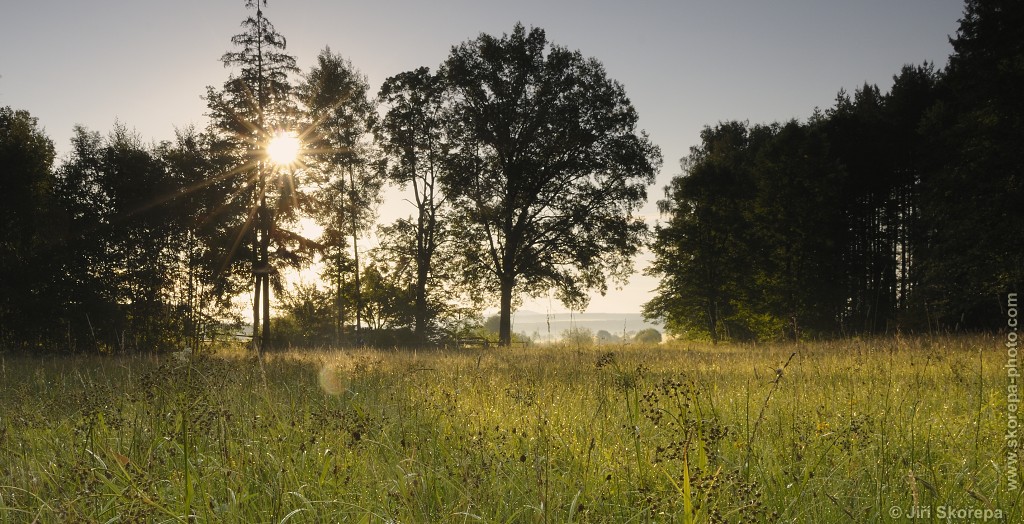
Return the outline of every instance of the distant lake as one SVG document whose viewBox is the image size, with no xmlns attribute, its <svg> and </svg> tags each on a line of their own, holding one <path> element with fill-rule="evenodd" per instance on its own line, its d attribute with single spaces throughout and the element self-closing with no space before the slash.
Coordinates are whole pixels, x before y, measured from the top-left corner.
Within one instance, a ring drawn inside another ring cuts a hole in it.
<svg viewBox="0 0 1024 524">
<path fill-rule="evenodd" d="M 537 341 L 544 342 L 557 340 L 561 338 L 564 332 L 573 328 L 590 330 L 594 335 L 603 330 L 616 337 L 622 337 L 625 332 L 629 337 L 641 329 L 653 328 L 663 332 L 663 326 L 645 321 L 639 313 L 588 313 L 570 314 L 566 313 L 548 314 L 525 310 L 513 313 L 512 326 L 512 332 L 523 334 Z"/>
</svg>

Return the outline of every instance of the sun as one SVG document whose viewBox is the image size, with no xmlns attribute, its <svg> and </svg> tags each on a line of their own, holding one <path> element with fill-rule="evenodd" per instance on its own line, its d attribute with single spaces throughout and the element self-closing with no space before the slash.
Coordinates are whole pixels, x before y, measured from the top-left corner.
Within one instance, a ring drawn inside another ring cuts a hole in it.
<svg viewBox="0 0 1024 524">
<path fill-rule="evenodd" d="M 280 166 L 288 166 L 293 164 L 297 161 L 301 148 L 301 143 L 298 137 L 295 133 L 279 131 L 270 139 L 267 145 L 266 152 L 270 161 Z"/>
</svg>

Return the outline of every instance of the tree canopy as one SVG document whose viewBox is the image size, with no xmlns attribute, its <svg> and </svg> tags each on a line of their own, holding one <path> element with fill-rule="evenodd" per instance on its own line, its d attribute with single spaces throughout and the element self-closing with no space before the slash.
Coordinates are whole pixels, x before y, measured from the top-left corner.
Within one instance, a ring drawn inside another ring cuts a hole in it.
<svg viewBox="0 0 1024 524">
<path fill-rule="evenodd" d="M 512 32 L 499 38 L 484 34 L 453 49 L 442 70 L 451 100 L 452 118 L 459 123 L 453 169 L 445 173 L 441 181 L 469 229 L 465 231 L 477 253 L 470 261 L 484 268 L 500 292 L 500 343 L 511 342 L 511 312 L 514 292 L 534 293 L 553 288 L 565 305 L 585 306 L 588 290 L 605 291 L 608 276 L 623 279 L 632 271 L 631 260 L 642 245 L 647 226 L 634 215 L 646 199 L 646 190 L 660 164 L 660 151 L 636 126 L 638 117 L 621 84 L 608 78 L 601 63 L 547 42 L 544 30 L 517 25 Z"/>
</svg>

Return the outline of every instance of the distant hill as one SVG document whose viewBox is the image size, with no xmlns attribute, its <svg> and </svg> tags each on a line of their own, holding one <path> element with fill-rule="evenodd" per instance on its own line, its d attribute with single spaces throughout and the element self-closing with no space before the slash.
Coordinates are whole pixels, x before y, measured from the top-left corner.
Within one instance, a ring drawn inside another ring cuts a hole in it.
<svg viewBox="0 0 1024 524">
<path fill-rule="evenodd" d="M 523 334 L 537 341 L 546 342 L 560 339 L 564 332 L 573 328 L 582 329 L 588 329 L 595 335 L 600 331 L 606 331 L 615 337 L 622 337 L 624 332 L 628 337 L 643 329 L 652 328 L 662 331 L 662 326 L 645 321 L 639 313 L 577 313 L 573 314 L 565 313 L 548 314 L 525 310 L 513 313 L 512 326 L 512 332 Z"/>
</svg>

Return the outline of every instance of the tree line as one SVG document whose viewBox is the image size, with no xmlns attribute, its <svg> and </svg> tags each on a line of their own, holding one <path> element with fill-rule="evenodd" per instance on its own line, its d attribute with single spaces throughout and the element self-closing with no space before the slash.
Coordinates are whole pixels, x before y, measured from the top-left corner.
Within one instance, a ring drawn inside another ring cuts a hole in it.
<svg viewBox="0 0 1024 524">
<path fill-rule="evenodd" d="M 947 66 L 939 71 L 930 63 L 903 67 L 888 93 L 871 84 L 838 95 L 834 105 L 804 121 L 764 124 L 730 121 L 705 128 L 658 204 L 665 220 L 655 228 L 651 274 L 661 278 L 655 297 L 643 307 L 646 316 L 665 320 L 669 331 L 693 338 L 755 340 L 887 333 L 995 329 L 1005 325 L 1005 296 L 1024 285 L 1024 230 L 1022 177 L 1024 128 L 1020 86 L 1024 84 L 1024 9 L 1019 2 L 967 1 Z"/>
<path fill-rule="evenodd" d="M 656 257 L 650 271 L 661 283 L 643 312 L 675 335 L 693 338 L 751 340 L 942 330 L 993 329 L 1002 324 L 1002 295 L 1022 287 L 1021 100 L 1017 93 L 1024 77 L 1023 9 L 1016 3 L 968 1 L 945 68 L 926 63 L 902 68 L 887 93 L 870 84 L 838 95 L 833 105 L 806 120 L 767 124 L 726 121 L 706 128 L 658 203 L 664 219 L 651 234 L 637 213 L 661 163 L 660 150 L 637 125 L 637 115 L 621 84 L 607 76 L 600 61 L 549 42 L 543 30 L 519 25 L 500 37 L 484 34 L 453 47 L 443 63 L 393 75 L 374 93 L 355 65 L 326 47 L 304 73 L 263 11 L 266 0 L 245 0 L 249 13 L 221 61 L 231 70 L 223 85 L 206 88 L 208 124 L 178 130 L 174 139 L 147 145 L 122 123 L 106 135 L 76 126 L 67 157 L 57 159 L 54 145 L 28 111 L 0 107 L 0 224 L 0 344 L 7 348 L 142 351 L 197 345 L 221 329 L 236 296 L 249 297 L 254 348 L 288 344 L 420 344 L 456 336 L 478 323 L 483 305 L 498 304 L 498 340 L 512 341 L 511 313 L 520 296 L 553 293 L 568 307 L 585 307 L 588 295 L 630 275 L 633 257 L 647 244 Z M 390 224 L 380 224 L 376 212 L 388 185 L 403 186 L 414 212 Z M 304 145 L 299 160 L 282 166 L 268 158 L 268 143 L 289 134 Z M 288 285 L 284 269 L 307 267 L 316 260 L 322 269 L 320 284 Z M 307 239 L 302 219 L 315 219 L 323 233 Z M 381 241 L 369 249 L 358 242 L 373 230 Z M 270 318 L 271 295 L 280 314 Z"/>
<path fill-rule="evenodd" d="M 206 87 L 208 125 L 177 130 L 175 139 L 148 145 L 121 123 L 107 135 L 76 126 L 69 155 L 57 160 L 54 145 L 28 111 L 0 108 L 0 160 L 5 191 L 1 193 L 4 229 L 0 243 L 0 342 L 5 348 L 144 351 L 194 346 L 211 337 L 231 313 L 233 297 L 250 296 L 253 347 L 301 341 L 314 344 L 423 343 L 453 336 L 476 322 L 483 306 L 498 297 L 500 344 L 511 342 L 511 311 L 521 295 L 554 292 L 565 304 L 582 307 L 590 290 L 604 291 L 609 279 L 623 280 L 632 272 L 631 258 L 642 247 L 647 227 L 635 216 L 661 162 L 660 151 L 637 126 L 637 115 L 621 84 L 607 77 L 601 62 L 549 42 L 543 30 L 519 25 L 501 38 L 485 34 L 453 47 L 447 59 L 434 69 L 423 67 L 388 78 L 376 95 L 352 63 L 325 47 L 308 72 L 299 71 L 285 39 L 264 15 L 266 0 L 245 0 L 249 14 L 221 60 L 231 71 L 223 85 Z M 378 224 L 376 212 L 388 184 L 406 187 L 414 213 L 391 224 Z M 299 139 L 302 154 L 293 162 L 274 162 L 267 148 L 281 135 Z M 306 267 L 320 260 L 322 285 L 287 285 L 284 269 Z M 309 239 L 300 221 L 313 218 L 324 232 Z M 370 250 L 358 243 L 372 229 L 381 241 Z M 281 314 L 271 319 L 270 296 L 275 295 Z"/>
</svg>

